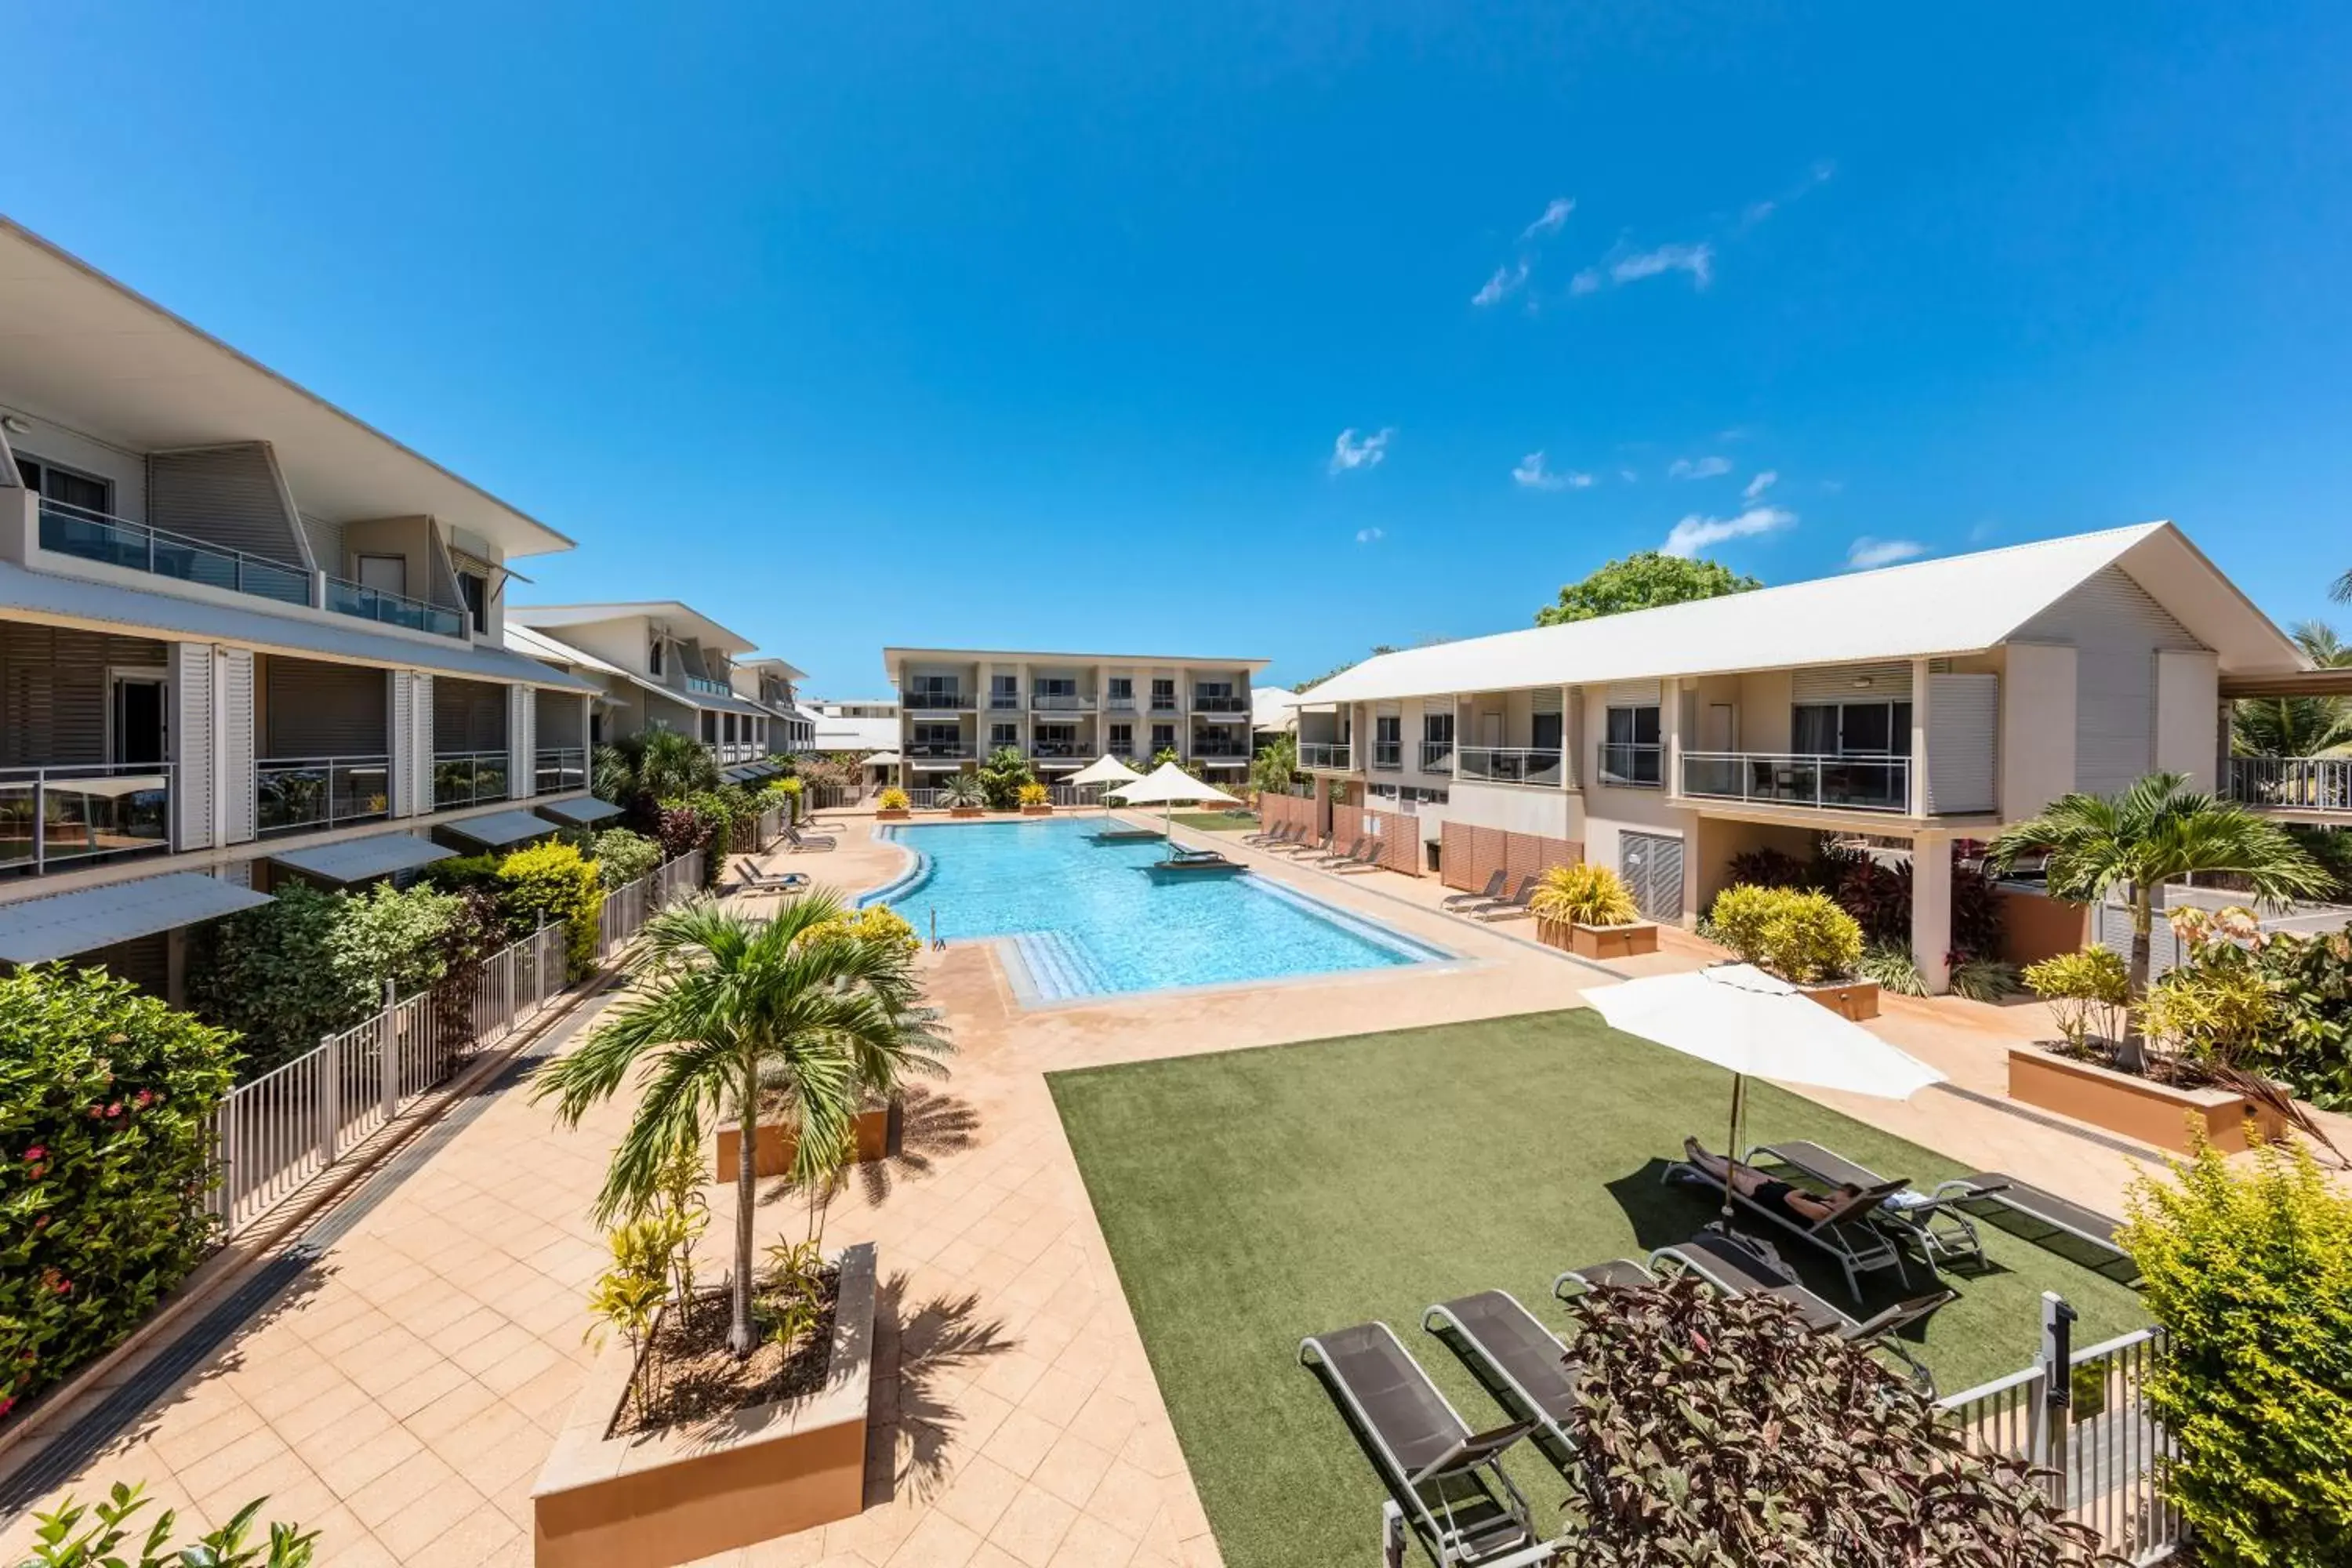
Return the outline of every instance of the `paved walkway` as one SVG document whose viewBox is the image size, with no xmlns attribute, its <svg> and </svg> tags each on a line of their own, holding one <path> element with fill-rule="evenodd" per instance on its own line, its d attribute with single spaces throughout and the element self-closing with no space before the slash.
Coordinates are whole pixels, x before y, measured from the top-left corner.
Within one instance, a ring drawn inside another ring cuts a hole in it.
<svg viewBox="0 0 2352 1568">
<path fill-rule="evenodd" d="M 923 960 L 961 1048 L 952 1080 L 911 1100 L 904 1155 L 860 1173 L 831 1209 L 827 1242 L 877 1241 L 885 1287 L 866 1510 L 856 1518 L 709 1562 L 882 1568 L 1216 1563 L 1219 1556 L 1044 1080 L 1058 1068 L 1555 1008 L 1612 977 L 1532 945 L 1527 923 L 1490 929 L 1435 910 L 1435 884 L 1390 874 L 1340 879 L 1255 855 L 1265 872 L 1455 950 L 1460 964 L 1021 1012 L 988 950 L 961 947 Z M 438 1568 L 530 1562 L 530 1489 L 589 1358 L 581 1302 L 605 1254 L 584 1214 L 625 1113 L 610 1105 L 571 1131 L 509 1087 L 374 1200 L 286 1293 L 193 1372 L 71 1485 L 86 1498 L 116 1479 L 139 1479 L 190 1521 L 215 1521 L 263 1493 L 270 1514 L 321 1529 L 330 1568 L 427 1562 Z M 2111 1202 L 2127 1170 L 2112 1150 L 1953 1096 L 1927 1094 L 1909 1107 L 1864 1101 L 1841 1107 L 1962 1159 L 2000 1164 L 2090 1201 Z M 2038 1022 L 2022 1010 L 1895 1003 L 1881 1031 L 1968 1082 L 1980 1080 L 2010 1034 L 2030 1037 Z M 850 890 L 881 884 L 904 868 L 904 855 L 848 816 L 837 851 L 770 857 Z M 1643 971 L 1696 966 L 1714 956 L 1702 943 L 1674 938 Z M 761 1217 L 763 1233 L 797 1234 L 799 1206 L 782 1200 Z M 732 1188 L 714 1188 L 713 1258 L 727 1232 Z M 20 1520 L 0 1533 L 0 1552 L 22 1550 L 29 1527 Z"/>
</svg>

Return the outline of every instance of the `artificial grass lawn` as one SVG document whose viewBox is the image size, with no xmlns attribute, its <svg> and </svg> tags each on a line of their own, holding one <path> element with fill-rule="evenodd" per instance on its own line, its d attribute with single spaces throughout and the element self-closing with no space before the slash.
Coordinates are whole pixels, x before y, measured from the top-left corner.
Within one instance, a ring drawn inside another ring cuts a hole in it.
<svg viewBox="0 0 2352 1568">
<path fill-rule="evenodd" d="M 1375 1559 L 1381 1489 L 1317 1378 L 1296 1363 L 1301 1337 L 1376 1318 L 1387 1321 L 1475 1430 L 1505 1417 L 1420 1321 L 1426 1305 L 1489 1287 L 1506 1288 L 1564 1338 L 1569 1320 L 1549 1291 L 1559 1271 L 1685 1239 L 1716 1215 L 1706 1194 L 1657 1179 L 1689 1133 L 1719 1149 L 1727 1135 L 1730 1075 L 1607 1028 L 1596 1013 L 1576 1010 L 1059 1073 L 1048 1080 L 1225 1561 L 1235 1568 L 1351 1568 Z M 2037 1348 L 2040 1291 L 2057 1289 L 2082 1312 L 2074 1342 L 2084 1345 L 2144 1323 L 2134 1293 L 1989 1226 L 1982 1226 L 1992 1271 L 1947 1279 L 1961 1294 L 1911 1338 L 1948 1394 L 2027 1365 Z M 1889 1174 L 1929 1184 L 1965 1167 L 1768 1085 L 1750 1084 L 1748 1133 L 1757 1143 L 1807 1136 Z M 1549 1529 L 1565 1487 L 1525 1444 L 1507 1466 Z M 1774 1239 L 1815 1290 L 1853 1311 L 1841 1273 L 1792 1237 Z M 1867 1298 L 1870 1311 L 1906 1292 L 1882 1285 Z"/>
<path fill-rule="evenodd" d="M 1174 824 L 1199 830 L 1213 832 L 1239 832 L 1255 830 L 1260 825 L 1255 814 L 1230 815 L 1223 812 L 1188 812 L 1172 814 Z"/>
</svg>

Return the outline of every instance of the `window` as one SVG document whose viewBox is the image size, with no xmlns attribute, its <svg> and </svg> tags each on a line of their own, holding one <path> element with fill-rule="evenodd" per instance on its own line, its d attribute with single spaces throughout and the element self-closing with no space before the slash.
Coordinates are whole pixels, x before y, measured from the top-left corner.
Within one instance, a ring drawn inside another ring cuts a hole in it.
<svg viewBox="0 0 2352 1568">
<path fill-rule="evenodd" d="M 1908 753 L 1911 742 L 1912 705 L 1908 700 L 1797 704 L 1792 707 L 1792 749 L 1800 755 L 1833 756 L 1885 756 Z"/>
<path fill-rule="evenodd" d="M 918 700 L 945 700 L 951 705 L 958 693 L 958 678 L 943 675 L 921 675 L 914 678 L 914 693 Z"/>
<path fill-rule="evenodd" d="M 1423 718 L 1423 742 L 1450 745 L 1454 739 L 1455 716 L 1449 712 L 1439 714 L 1424 713 Z"/>
<path fill-rule="evenodd" d="M 1074 697 L 1076 693 L 1076 685 L 1074 678 L 1065 677 L 1045 677 L 1035 679 L 1033 682 L 1034 689 L 1041 694 L 1053 696 Z"/>
<path fill-rule="evenodd" d="M 1153 724 L 1150 731 L 1152 753 L 1156 755 L 1160 751 L 1173 749 L 1175 742 L 1175 727 L 1171 724 Z"/>
<path fill-rule="evenodd" d="M 1108 750 L 1111 754 L 1118 756 L 1131 755 L 1133 752 L 1133 726 L 1129 723 L 1113 723 L 1108 726 Z"/>
<path fill-rule="evenodd" d="M 996 674 L 991 677 L 991 708 L 1002 710 L 1017 708 L 1019 701 L 1017 675 Z"/>
<path fill-rule="evenodd" d="M 1174 679 L 1154 679 L 1151 683 L 1151 707 L 1157 710 L 1174 710 L 1176 704 Z"/>
<path fill-rule="evenodd" d="M 47 499 L 100 513 L 111 513 L 111 486 L 108 480 L 64 468 L 36 458 L 18 456 L 17 466 L 22 485 Z"/>
<path fill-rule="evenodd" d="M 1233 682 L 1227 681 L 1195 681 L 1195 697 L 1205 698 L 1227 698 L 1233 696 Z"/>
<path fill-rule="evenodd" d="M 648 669 L 651 674 L 657 677 L 664 674 L 665 640 L 656 635 L 650 642 L 648 653 Z"/>
<path fill-rule="evenodd" d="M 1654 788 L 1663 783 L 1660 707 L 1654 705 L 1610 707 L 1606 713 L 1605 737 L 1601 758 L 1601 777 L 1604 783 Z"/>
<path fill-rule="evenodd" d="M 1108 679 L 1108 695 L 1111 699 L 1131 700 L 1133 694 L 1133 682 L 1130 677 L 1112 677 Z"/>
<path fill-rule="evenodd" d="M 474 633 L 488 634 L 488 605 L 489 591 L 488 580 L 477 573 L 460 572 L 457 575 L 457 583 Z"/>
<path fill-rule="evenodd" d="M 358 579 L 361 586 L 381 593 L 401 597 L 407 597 L 406 568 L 407 561 L 405 555 L 362 554 L 357 557 Z"/>
<path fill-rule="evenodd" d="M 1563 715 L 1557 712 L 1538 712 L 1531 715 L 1531 748 L 1538 752 L 1556 752 L 1560 749 L 1562 734 Z"/>
<path fill-rule="evenodd" d="M 719 714 L 706 710 L 701 716 L 702 739 L 707 743 L 716 743 L 719 738 L 718 728 Z"/>
<path fill-rule="evenodd" d="M 993 723 L 991 728 L 991 747 L 1019 746 L 1018 725 L 1013 723 Z"/>
</svg>

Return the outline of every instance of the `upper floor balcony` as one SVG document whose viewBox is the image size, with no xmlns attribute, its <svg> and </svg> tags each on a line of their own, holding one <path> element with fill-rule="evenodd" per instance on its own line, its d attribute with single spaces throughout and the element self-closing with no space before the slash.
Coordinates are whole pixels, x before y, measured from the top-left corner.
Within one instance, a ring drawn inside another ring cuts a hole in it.
<svg viewBox="0 0 2352 1568">
<path fill-rule="evenodd" d="M 389 816 L 391 763 L 388 753 L 346 756 L 268 757 L 256 763 L 257 826 L 261 835 L 333 830 Z"/>
<path fill-rule="evenodd" d="M 1075 692 L 1033 691 L 1030 700 L 1032 710 L 1048 712 L 1092 711 L 1097 705 L 1093 694 Z"/>
<path fill-rule="evenodd" d="M 1563 750 L 1559 747 L 1527 748 L 1458 746 L 1454 749 L 1454 774 L 1459 780 L 1555 787 L 1562 783 L 1565 775 Z"/>
<path fill-rule="evenodd" d="M 325 574 L 322 578 L 323 608 L 386 625 L 452 637 L 464 637 L 465 618 L 459 611 Z"/>
<path fill-rule="evenodd" d="M 2242 804 L 2288 815 L 2323 816 L 2352 814 L 2352 757 L 2325 756 L 2298 758 L 2234 757 L 2228 760 L 2227 796 Z"/>
<path fill-rule="evenodd" d="M 1298 762 L 1300 767 L 1328 771 L 1351 771 L 1353 749 L 1349 742 L 1302 742 L 1297 745 Z"/>
<path fill-rule="evenodd" d="M 1665 747 L 1660 742 L 1603 742 L 1598 749 L 1598 776 L 1601 784 L 1619 787 L 1662 788 L 1664 782 Z"/>
<path fill-rule="evenodd" d="M 731 695 L 731 687 L 728 682 L 689 673 L 683 676 L 685 689 L 694 694 L 716 697 L 726 697 Z"/>
<path fill-rule="evenodd" d="M 905 710 L 908 712 L 959 712 L 974 710 L 975 700 L 971 693 L 954 688 L 915 689 L 908 693 L 904 702 Z"/>
<path fill-rule="evenodd" d="M 1251 712 L 1250 699 L 1242 696 L 1226 694 L 1203 694 L 1196 693 L 1192 700 L 1192 712 L 1205 716 L 1245 716 Z"/>
<path fill-rule="evenodd" d="M 1744 803 L 1893 813 L 1909 812 L 1912 801 L 1912 765 L 1908 756 L 1696 752 L 1685 752 L 1681 758 L 1680 793 L 1686 796 Z"/>
</svg>

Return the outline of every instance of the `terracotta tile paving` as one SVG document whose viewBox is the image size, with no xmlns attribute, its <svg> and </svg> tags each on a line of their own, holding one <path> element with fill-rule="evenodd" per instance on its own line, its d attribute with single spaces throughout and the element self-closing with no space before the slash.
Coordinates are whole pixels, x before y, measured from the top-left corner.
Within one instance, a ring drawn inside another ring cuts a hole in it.
<svg viewBox="0 0 2352 1568">
<path fill-rule="evenodd" d="M 1051 1069 L 1560 1007 L 1612 976 L 1534 948 L 1529 930 L 1488 929 L 1435 910 L 1436 884 L 1386 873 L 1344 879 L 1251 855 L 1272 876 L 1450 947 L 1458 965 L 1019 1011 L 991 953 L 961 947 L 923 960 L 961 1047 L 954 1078 L 911 1100 L 905 1154 L 853 1178 L 830 1212 L 828 1244 L 874 1240 L 884 1277 L 866 1510 L 854 1519 L 704 1561 L 731 1568 L 1098 1568 L 1215 1565 L 1221 1559 L 1044 1081 Z M 520 1564 L 530 1562 L 530 1489 L 590 1357 L 580 1303 L 605 1253 L 585 1214 L 625 1111 L 606 1106 L 572 1132 L 509 1089 L 404 1181 L 309 1273 L 120 1438 L 70 1489 L 87 1497 L 115 1479 L 138 1479 L 190 1521 L 215 1521 L 266 1492 L 271 1513 L 323 1530 L 326 1563 Z M 2001 1164 L 2092 1202 L 2112 1202 L 2126 1166 L 2114 1152 L 1953 1096 L 1930 1093 L 1908 1107 L 1858 1101 L 1840 1108 L 1964 1158 Z M 1891 1003 L 1880 1030 L 1972 1087 L 1997 1089 L 2001 1046 L 2037 1030 L 2033 1010 Z M 878 885 L 902 869 L 905 857 L 851 816 L 835 852 L 768 857 L 850 889 Z M 1695 967 L 1713 952 L 1678 934 L 1628 973 Z M 730 1222 L 732 1189 L 713 1187 L 712 1273 Z M 797 1235 L 803 1210 L 785 1201 L 762 1213 L 763 1232 Z M 0 1551 L 21 1549 L 30 1527 L 20 1520 L 0 1532 Z"/>
</svg>

